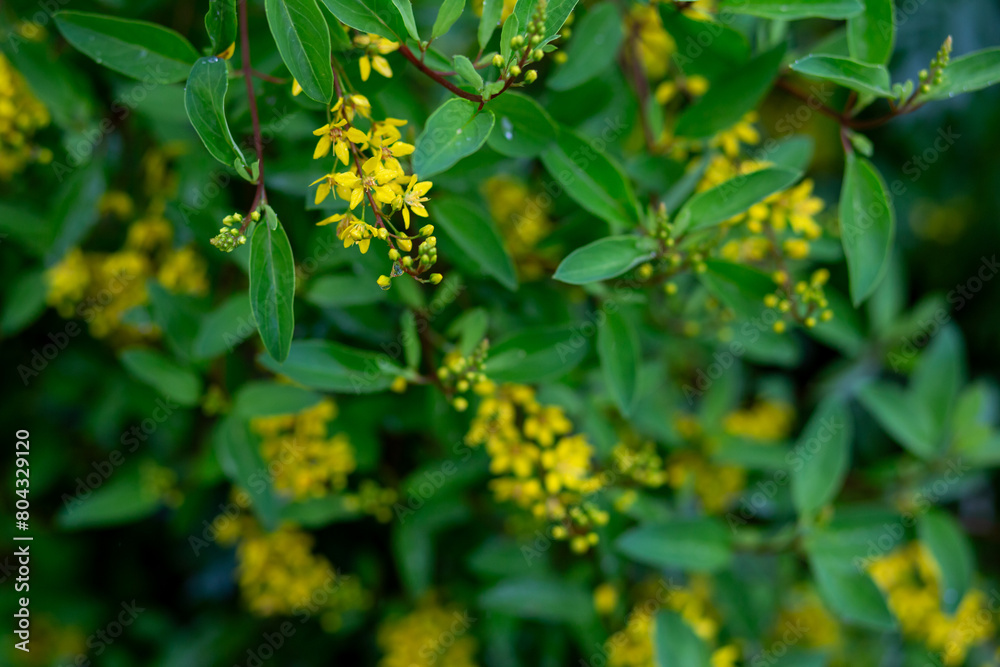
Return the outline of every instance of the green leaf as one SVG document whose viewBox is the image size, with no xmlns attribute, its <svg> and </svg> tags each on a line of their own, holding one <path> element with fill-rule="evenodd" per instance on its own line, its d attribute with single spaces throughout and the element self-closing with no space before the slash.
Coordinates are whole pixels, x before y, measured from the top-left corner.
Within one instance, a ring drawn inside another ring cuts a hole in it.
<svg viewBox="0 0 1000 667">
<path fill-rule="evenodd" d="M 795 452 L 801 467 L 793 467 L 791 483 L 792 499 L 799 516 L 811 516 L 835 499 L 849 470 L 852 434 L 853 430 L 849 412 L 844 404 L 832 399 L 819 406 L 799 436 Z"/>
<path fill-rule="evenodd" d="M 691 625 L 679 614 L 673 610 L 663 609 L 655 615 L 655 630 L 653 634 L 654 663 L 656 667 L 708 667 L 711 663 L 709 648 L 695 632 Z"/>
<path fill-rule="evenodd" d="M 269 469 L 263 458 L 258 441 L 250 433 L 247 421 L 234 415 L 229 415 L 219 422 L 213 434 L 213 449 L 222 470 L 234 485 L 249 495 L 254 513 L 266 530 L 272 530 L 277 527 L 279 515 L 279 506 L 272 484 L 273 474 Z"/>
<path fill-rule="evenodd" d="M 655 251 L 646 245 L 640 237 L 629 235 L 602 238 L 573 251 L 559 264 L 553 278 L 569 284 L 585 284 L 616 277 L 655 256 Z"/>
<path fill-rule="evenodd" d="M 807 170 L 811 163 L 815 147 L 815 140 L 810 135 L 794 135 L 777 143 L 772 150 L 768 151 L 766 155 L 766 160 L 778 166 L 803 172 Z"/>
<path fill-rule="evenodd" d="M 419 42 L 420 40 L 413 13 L 412 3 L 411 0 L 393 0 L 393 3 L 398 10 L 406 30 L 410 37 Z"/>
<path fill-rule="evenodd" d="M 413 171 L 424 179 L 446 170 L 463 158 L 476 152 L 486 141 L 494 125 L 493 113 L 487 110 L 479 112 L 476 104 L 464 99 L 452 98 L 440 106 L 428 119 L 424 129 L 416 141 L 413 157 Z"/>
<path fill-rule="evenodd" d="M 112 526 L 130 523 L 146 518 L 153 514 L 161 506 L 161 498 L 150 485 L 141 464 L 127 466 L 115 470 L 103 484 L 84 495 L 80 493 L 64 504 L 57 516 L 57 525 L 66 530 L 77 530 Z M 120 457 L 122 452 L 116 452 Z"/>
<path fill-rule="evenodd" d="M 487 108 L 493 112 L 495 119 L 496 131 L 491 132 L 488 141 L 489 147 L 501 154 L 510 157 L 537 157 L 550 147 L 556 136 L 556 125 L 550 116 L 535 100 L 520 93 L 508 92 L 489 101 Z"/>
<path fill-rule="evenodd" d="M 289 384 L 267 381 L 254 381 L 244 384 L 234 396 L 231 413 L 244 420 L 258 417 L 293 414 L 314 406 L 322 399 L 322 394 Z"/>
<path fill-rule="evenodd" d="M 341 308 L 351 306 L 364 305 L 381 302 L 387 300 L 387 292 L 381 289 L 371 275 L 344 274 L 322 276 L 310 282 L 305 296 L 305 300 L 318 306 L 326 308 Z"/>
<path fill-rule="evenodd" d="M 547 82 L 548 87 L 559 91 L 573 88 L 601 74 L 614 63 L 624 36 L 621 19 L 615 6 L 607 1 L 592 6 L 578 26 L 574 26 L 574 39 L 569 41 L 565 53 L 567 57 L 565 64 L 558 67 Z"/>
<path fill-rule="evenodd" d="M 811 554 L 810 561 L 813 574 L 822 597 L 831 610 L 845 620 L 880 631 L 891 631 L 896 625 L 896 620 L 888 608 L 884 597 L 870 577 L 857 569 L 853 563 L 846 563 L 834 557 L 828 557 L 821 554 Z"/>
<path fill-rule="evenodd" d="M 863 0 L 864 11 L 847 19 L 847 39 L 851 57 L 865 63 L 876 65 L 887 65 L 893 52 L 896 27 L 894 13 L 893 0 Z"/>
<path fill-rule="evenodd" d="M 638 386 L 638 369 L 640 362 L 640 348 L 638 335 L 631 322 L 618 310 L 607 310 L 605 323 L 598 328 L 597 343 L 597 350 L 604 379 L 616 404 L 623 415 L 628 416 L 631 412 Z"/>
<path fill-rule="evenodd" d="M 664 522 L 644 524 L 630 529 L 620 536 L 615 544 L 617 550 L 634 561 L 656 567 L 675 568 L 699 572 L 714 572 L 728 567 L 733 555 L 730 530 L 717 519 L 705 517 L 696 519 L 675 519 Z"/>
<path fill-rule="evenodd" d="M 930 92 L 919 96 L 923 100 L 933 100 L 949 98 L 957 95 L 976 91 L 993 85 L 1000 81 L 1000 47 L 994 47 L 975 52 L 953 59 L 943 71 L 941 83 L 932 86 Z"/>
<path fill-rule="evenodd" d="M 679 47 L 672 57 L 686 76 L 701 75 L 713 81 L 747 62 L 750 56 L 750 48 L 746 37 L 729 24 L 721 21 L 703 21 L 687 16 L 672 3 L 658 3 L 663 26 Z"/>
<path fill-rule="evenodd" d="M 47 305 L 46 300 L 48 288 L 43 271 L 39 269 L 25 271 L 12 280 L 5 295 L 5 299 L 0 316 L 0 334 L 11 336 L 32 323 L 36 319 L 45 311 Z"/>
<path fill-rule="evenodd" d="M 272 372 L 284 375 L 306 387 L 327 392 L 360 394 L 380 392 L 389 388 L 395 378 L 400 375 L 407 376 L 406 371 L 386 355 L 357 349 L 329 341 L 317 340 L 293 341 L 286 360 L 280 363 L 269 357 L 262 356 L 258 361 Z"/>
<path fill-rule="evenodd" d="M 284 361 L 288 355 L 294 331 L 294 309 L 295 269 L 291 246 L 281 224 L 273 231 L 264 223 L 256 226 L 250 244 L 249 294 L 253 314 L 262 340 L 270 356 L 279 362 Z"/>
<path fill-rule="evenodd" d="M 480 607 L 491 612 L 509 615 L 518 618 L 583 625 L 591 614 L 593 607 L 590 594 L 583 586 L 564 578 L 519 577 L 506 579 L 479 594 L 478 603 Z"/>
<path fill-rule="evenodd" d="M 195 373 L 181 366 L 160 352 L 143 348 L 133 347 L 120 352 L 119 357 L 124 367 L 133 377 L 180 404 L 188 407 L 196 405 L 201 395 L 201 381 Z"/>
<path fill-rule="evenodd" d="M 917 525 L 918 538 L 923 545 L 927 547 L 937 564 L 942 577 L 941 598 L 946 612 L 950 614 L 954 613 L 971 585 L 975 567 L 975 559 L 972 547 L 965 531 L 952 516 L 941 510 L 932 510 L 919 517 Z"/>
<path fill-rule="evenodd" d="M 205 27 L 211 42 L 211 52 L 215 55 L 220 57 L 231 48 L 235 46 L 238 26 L 236 8 L 236 0 L 210 0 L 209 9 L 205 16 Z"/>
<path fill-rule="evenodd" d="M 69 43 L 99 64 L 133 78 L 163 84 L 178 82 L 186 78 L 192 65 L 199 57 L 193 46 L 179 33 L 153 23 L 132 20 L 92 13 L 73 11 L 59 11 L 54 16 L 56 25 Z"/>
<path fill-rule="evenodd" d="M 416 317 L 413 311 L 408 309 L 403 311 L 400 317 L 400 341 L 403 351 L 406 367 L 414 370 L 418 368 L 421 360 L 422 352 L 421 342 L 417 326 Z M 482 309 L 474 309 L 468 313 L 474 313 Z M 468 354 L 468 352 L 463 352 L 463 354 Z"/>
<path fill-rule="evenodd" d="M 638 204 L 630 183 L 625 177 L 620 167 L 587 140 L 566 127 L 559 127 L 557 142 L 542 154 L 542 161 L 546 169 L 568 195 L 589 212 L 609 222 L 614 230 L 633 227 L 639 220 Z"/>
<path fill-rule="evenodd" d="M 943 439 L 961 388 L 965 383 L 965 362 L 963 341 L 957 328 L 945 325 L 921 354 L 912 373 L 910 389 L 916 409 L 927 414 L 934 439 Z"/>
<path fill-rule="evenodd" d="M 501 31 L 500 44 L 501 54 L 505 61 L 509 62 L 512 50 L 511 41 L 515 35 L 519 34 L 519 21 L 517 15 L 512 12 L 504 22 Z"/>
<path fill-rule="evenodd" d="M 935 437 L 930 416 L 916 405 L 910 394 L 905 393 L 899 386 L 886 382 L 873 382 L 862 388 L 858 394 L 859 400 L 891 437 L 914 455 L 927 460 L 933 459 L 940 450 L 941 444 Z"/>
<path fill-rule="evenodd" d="M 683 112 L 679 118 L 675 130 L 675 135 L 696 138 L 709 137 L 735 124 L 749 111 L 754 109 L 770 88 L 783 58 L 785 48 L 783 44 L 759 55 L 715 82 L 705 94 Z"/>
<path fill-rule="evenodd" d="M 328 9 L 343 23 L 359 31 L 376 34 L 394 41 L 402 41 L 408 32 L 399 8 L 394 0 L 322 0 Z"/>
<path fill-rule="evenodd" d="M 500 21 L 504 4 L 504 0 L 483 0 L 482 13 L 477 33 L 478 42 L 481 52 L 485 50 L 494 32 Z"/>
<path fill-rule="evenodd" d="M 788 188 L 802 176 L 801 172 L 781 167 L 769 167 L 743 175 L 737 176 L 709 190 L 696 194 L 683 205 L 676 215 L 674 221 L 674 234 L 679 235 L 688 232 L 707 228 L 721 223 L 744 211 L 774 193 Z"/>
<path fill-rule="evenodd" d="M 539 47 L 554 38 L 576 6 L 578 0 L 548 0 L 546 4 L 546 20 L 542 43 Z M 518 0 L 511 15 L 517 17 L 519 26 L 525 29 L 533 15 L 538 0 Z"/>
<path fill-rule="evenodd" d="M 255 332 L 256 328 L 248 295 L 242 292 L 231 296 L 216 309 L 203 318 L 192 347 L 192 353 L 196 359 L 205 360 L 214 358 L 218 355 L 232 351 Z"/>
<path fill-rule="evenodd" d="M 461 15 L 464 9 L 465 4 L 465 0 L 443 0 L 439 9 L 437 17 L 432 28 L 432 39 L 435 39 L 447 33 L 450 28 Z"/>
<path fill-rule="evenodd" d="M 47 265 L 60 260 L 70 248 L 80 245 L 85 239 L 98 220 L 98 203 L 106 188 L 102 162 L 96 160 L 89 165 L 79 169 L 65 180 L 55 195 L 55 199 L 47 217 L 54 225 L 54 240 L 50 241 L 46 259 Z M 136 280 L 136 275 L 122 276 L 128 280 Z"/>
<path fill-rule="evenodd" d="M 584 358 L 588 349 L 587 340 L 574 327 L 566 326 L 529 328 L 505 337 L 490 347 L 487 363 L 489 377 L 498 382 L 534 383 L 561 377 L 577 366 Z"/>
<path fill-rule="evenodd" d="M 718 7 L 722 11 L 726 11 L 737 14 L 743 14 L 772 19 L 785 20 L 792 20 L 816 17 L 832 19 L 844 19 L 861 13 L 864 9 L 861 0 L 726 0 Z"/>
<path fill-rule="evenodd" d="M 234 155 L 246 169 L 246 158 L 233 138 L 225 114 L 225 100 L 228 88 L 228 72 L 226 62 L 216 56 L 198 59 L 192 69 L 185 88 L 185 108 L 189 119 L 210 154 L 225 165 L 232 164 Z"/>
<path fill-rule="evenodd" d="M 867 64 L 843 57 L 827 55 L 809 55 L 791 64 L 792 70 L 809 77 L 838 84 L 860 93 L 888 98 L 893 96 L 891 89 L 889 74 L 884 66 Z"/>
<path fill-rule="evenodd" d="M 334 90 L 331 63 L 331 44 L 329 27 L 315 0 L 266 0 L 265 4 L 268 22 L 282 59 L 307 96 L 318 102 L 327 103 L 332 99 Z"/>
<path fill-rule="evenodd" d="M 483 81 L 482 77 L 476 69 L 472 62 L 466 57 L 462 55 L 455 55 L 453 58 L 453 65 L 456 72 L 465 81 L 477 90 L 481 90 L 483 86 Z"/>
<path fill-rule="evenodd" d="M 840 218 L 841 238 L 848 265 L 851 298 L 855 308 L 870 296 L 886 273 L 895 233 L 895 216 L 884 181 L 874 166 L 867 159 L 848 154 L 840 203 Z"/>
<path fill-rule="evenodd" d="M 464 199 L 456 198 L 435 200 L 436 225 L 485 273 L 493 277 L 504 286 L 512 291 L 517 289 L 518 283 L 513 263 L 506 251 L 499 233 L 491 217 L 479 208 Z"/>
</svg>

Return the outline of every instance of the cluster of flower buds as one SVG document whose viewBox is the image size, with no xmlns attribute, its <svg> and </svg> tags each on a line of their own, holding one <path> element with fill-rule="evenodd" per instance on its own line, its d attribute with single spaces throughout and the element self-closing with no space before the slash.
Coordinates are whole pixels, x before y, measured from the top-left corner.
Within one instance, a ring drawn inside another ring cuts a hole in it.
<svg viewBox="0 0 1000 667">
<path fill-rule="evenodd" d="M 225 216 L 223 220 L 224 227 L 220 228 L 218 235 L 210 240 L 211 244 L 220 250 L 228 253 L 245 244 L 247 240 L 245 233 L 244 216 L 239 213 Z M 260 221 L 260 212 L 254 211 L 250 217 L 253 222 Z"/>
<path fill-rule="evenodd" d="M 948 36 L 930 64 L 930 70 L 921 70 L 919 73 L 920 93 L 929 93 L 932 86 L 940 84 L 942 80 L 944 70 L 950 62 L 950 55 L 952 48 L 952 37 Z"/>
<path fill-rule="evenodd" d="M 786 292 L 785 287 L 790 284 L 786 272 L 776 271 L 772 279 L 781 286 L 776 292 L 765 296 L 764 303 L 768 308 L 776 308 L 780 313 L 795 316 L 808 328 L 816 327 L 818 310 L 819 320 L 825 322 L 831 320 L 834 315 L 825 296 L 824 287 L 830 276 L 828 269 L 822 268 L 813 272 L 809 282 L 799 281 L 794 286 L 794 299 Z M 786 324 L 783 318 L 774 323 L 773 328 L 776 333 L 783 333 L 786 329 Z"/>
<path fill-rule="evenodd" d="M 487 382 L 487 378 L 484 372 L 485 368 L 485 361 L 489 347 L 489 341 L 485 338 L 467 358 L 456 352 L 446 357 L 444 365 L 439 368 L 437 372 L 439 378 L 446 390 L 453 394 L 465 394 L 475 385 Z M 461 412 L 467 409 L 468 401 L 465 397 L 459 395 L 452 399 L 453 408 Z"/>
<path fill-rule="evenodd" d="M 377 280 L 378 285 L 384 290 L 388 290 L 392 279 L 408 272 L 422 273 L 432 267 L 437 261 L 436 237 L 433 236 L 434 228 L 432 224 L 424 225 L 414 236 L 407 236 L 404 232 L 400 232 L 395 238 L 395 247 L 390 248 L 388 254 L 389 258 L 394 264 L 390 275 L 381 275 Z M 439 273 L 432 273 L 426 280 L 418 279 L 435 285 L 440 283 L 444 277 Z M 425 239 L 418 244 L 416 258 L 411 254 L 414 241 L 423 237 Z M 386 232 L 382 228 L 379 232 Z"/>
<path fill-rule="evenodd" d="M 532 16 L 528 23 L 525 34 L 516 35 L 510 39 L 511 52 L 509 61 L 499 54 L 494 56 L 492 64 L 500 69 L 504 78 L 516 79 L 524 74 L 524 82 L 529 84 L 534 82 L 538 76 L 535 70 L 522 71 L 528 64 L 541 61 L 545 55 L 542 46 L 545 36 L 545 28 L 547 16 L 547 0 L 537 0 Z"/>
<path fill-rule="evenodd" d="M 571 549 L 576 553 L 584 553 L 599 542 L 599 537 L 592 527 L 606 525 L 609 520 L 609 513 L 590 502 L 585 501 L 579 505 L 569 508 L 567 515 L 561 523 L 552 528 L 552 535 L 556 540 L 569 540 Z"/>
</svg>

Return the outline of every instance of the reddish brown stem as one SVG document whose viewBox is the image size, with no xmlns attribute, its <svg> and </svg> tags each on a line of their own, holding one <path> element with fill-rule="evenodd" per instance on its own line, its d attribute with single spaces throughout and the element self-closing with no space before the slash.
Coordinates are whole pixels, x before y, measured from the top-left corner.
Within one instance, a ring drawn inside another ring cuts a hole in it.
<svg viewBox="0 0 1000 667">
<path fill-rule="evenodd" d="M 264 182 L 263 144 L 260 125 L 256 98 L 253 86 L 253 76 L 244 76 L 252 124 L 254 144 L 258 165 L 257 187 L 253 201 L 241 227 L 241 233 L 245 232 L 251 218 L 251 214 L 263 203 L 268 202 Z M 253 72 L 249 44 L 249 38 L 247 0 L 239 0 L 241 50 L 242 68 L 244 72 Z"/>
<path fill-rule="evenodd" d="M 450 81 L 440 72 L 429 67 L 408 48 L 405 44 L 401 44 L 399 50 L 401 54 L 423 73 L 456 95 L 464 99 L 480 104 L 484 103 L 483 98 L 479 95 L 465 91 Z"/>
</svg>

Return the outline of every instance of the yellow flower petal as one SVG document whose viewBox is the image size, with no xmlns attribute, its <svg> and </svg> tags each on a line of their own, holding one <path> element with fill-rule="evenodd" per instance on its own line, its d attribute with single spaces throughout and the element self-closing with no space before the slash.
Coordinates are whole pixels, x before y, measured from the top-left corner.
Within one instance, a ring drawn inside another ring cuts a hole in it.
<svg viewBox="0 0 1000 667">
<path fill-rule="evenodd" d="M 371 64 L 369 59 L 366 55 L 361 57 L 359 61 L 360 73 L 362 81 L 367 81 L 370 75 L 371 68 Z"/>
</svg>

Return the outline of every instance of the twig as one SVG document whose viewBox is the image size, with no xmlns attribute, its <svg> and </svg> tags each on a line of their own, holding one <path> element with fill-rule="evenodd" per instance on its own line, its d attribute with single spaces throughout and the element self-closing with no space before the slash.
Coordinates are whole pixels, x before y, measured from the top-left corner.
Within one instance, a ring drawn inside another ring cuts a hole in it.
<svg viewBox="0 0 1000 667">
<path fill-rule="evenodd" d="M 258 165 L 257 187 L 253 201 L 240 229 L 240 234 L 244 233 L 251 219 L 251 214 L 263 203 L 267 203 L 267 196 L 264 181 L 263 145 L 255 93 L 254 92 L 252 76 L 244 76 L 248 99 L 248 103 L 252 122 L 253 136 Z M 244 72 L 253 72 L 250 56 L 247 0 L 239 0 L 241 50 L 242 68 Z"/>
</svg>

